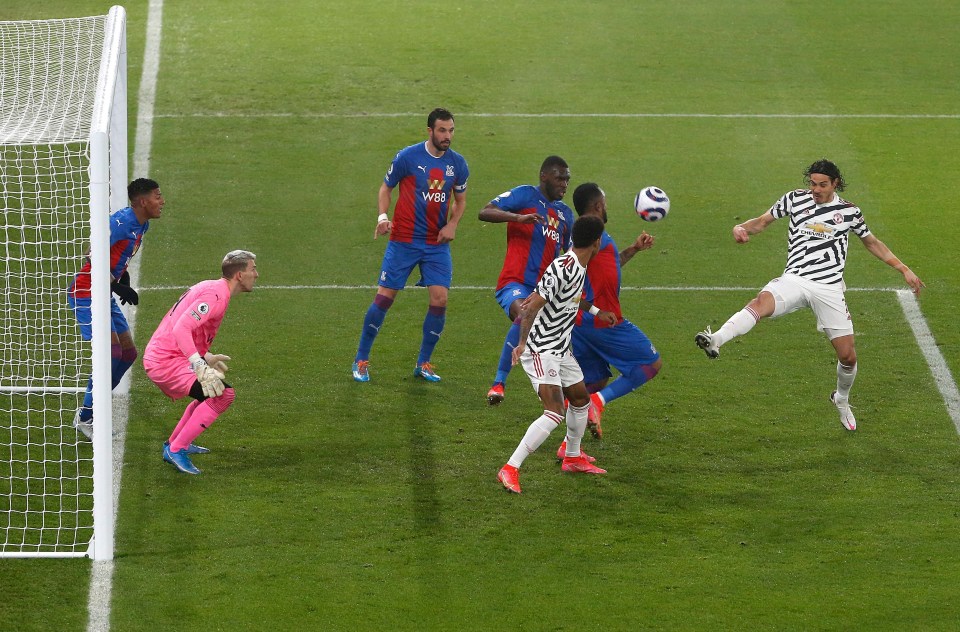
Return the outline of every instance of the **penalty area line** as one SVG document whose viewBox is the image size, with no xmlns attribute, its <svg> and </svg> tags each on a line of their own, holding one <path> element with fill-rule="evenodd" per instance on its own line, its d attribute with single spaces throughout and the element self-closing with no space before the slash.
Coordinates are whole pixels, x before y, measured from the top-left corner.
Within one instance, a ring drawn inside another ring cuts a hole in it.
<svg viewBox="0 0 960 632">
<path fill-rule="evenodd" d="M 910 290 L 898 290 L 897 297 L 910 327 L 929 368 L 946 406 L 947 412 L 953 422 L 958 434 L 960 434 L 960 392 L 948 366 L 933 336 L 923 315 L 915 295 Z"/>
</svg>

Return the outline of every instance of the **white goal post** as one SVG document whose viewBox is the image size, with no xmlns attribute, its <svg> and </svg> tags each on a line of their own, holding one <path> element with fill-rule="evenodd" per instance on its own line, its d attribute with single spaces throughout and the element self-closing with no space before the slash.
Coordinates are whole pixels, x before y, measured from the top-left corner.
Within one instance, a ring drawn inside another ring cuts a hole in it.
<svg viewBox="0 0 960 632">
<path fill-rule="evenodd" d="M 110 332 L 109 212 L 127 206 L 126 13 L 117 5 L 104 16 L 66 19 L 0 22 L 0 314 L 0 557 L 90 557 L 101 561 L 113 558 L 114 532 Z M 87 255 L 91 261 L 93 342 L 83 341 L 65 293 Z M 96 428 L 92 445 L 71 424 L 92 372 L 97 409 Z"/>
</svg>

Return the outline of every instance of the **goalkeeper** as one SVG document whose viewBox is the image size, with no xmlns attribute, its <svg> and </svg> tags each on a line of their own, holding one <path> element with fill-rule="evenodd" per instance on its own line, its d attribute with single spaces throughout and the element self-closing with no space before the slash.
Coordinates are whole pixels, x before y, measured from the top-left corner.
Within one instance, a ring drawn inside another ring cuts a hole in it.
<svg viewBox="0 0 960 632">
<path fill-rule="evenodd" d="M 130 286 L 130 278 L 127 269 L 129 262 L 139 248 L 152 220 L 161 216 L 165 202 L 158 183 L 148 178 L 139 178 L 132 181 L 127 188 L 130 205 L 110 215 L 110 256 L 111 290 L 123 304 L 137 305 L 139 300 L 138 292 Z M 125 316 L 115 299 L 111 296 L 111 358 L 112 388 L 116 388 L 123 376 L 132 366 L 137 356 L 137 350 Z M 68 289 L 68 303 L 75 313 L 83 340 L 90 340 L 92 336 L 90 259 L 86 257 L 82 266 Z M 74 427 L 92 440 L 93 427 L 92 377 L 88 382 L 82 405 L 78 409 L 73 421 Z"/>
<path fill-rule="evenodd" d="M 193 443 L 234 401 L 236 391 L 224 380 L 229 356 L 211 353 L 210 349 L 233 295 L 252 291 L 258 276 L 254 253 L 242 250 L 235 250 L 226 254 L 222 262 L 222 278 L 200 282 L 189 289 L 164 316 L 145 348 L 143 362 L 146 374 L 166 395 L 175 400 L 189 395 L 193 398 L 163 448 L 163 459 L 183 473 L 201 474 L 190 460 L 190 455 L 206 453 L 210 451 Z"/>
</svg>

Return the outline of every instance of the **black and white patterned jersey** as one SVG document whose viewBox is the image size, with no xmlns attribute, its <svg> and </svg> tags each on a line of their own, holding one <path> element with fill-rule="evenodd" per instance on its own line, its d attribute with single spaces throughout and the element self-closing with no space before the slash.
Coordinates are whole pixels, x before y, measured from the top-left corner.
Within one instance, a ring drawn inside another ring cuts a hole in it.
<svg viewBox="0 0 960 632">
<path fill-rule="evenodd" d="M 848 249 L 850 230 L 862 238 L 870 234 L 859 208 L 835 195 L 833 201 L 820 205 L 816 204 L 810 190 L 799 189 L 786 193 L 768 211 L 775 218 L 789 217 L 787 262 L 784 272 L 794 274 L 810 280 L 826 284 L 842 284 Z"/>
<path fill-rule="evenodd" d="M 526 343 L 531 353 L 551 353 L 562 355 L 570 348 L 572 330 L 582 294 L 587 269 L 581 265 L 578 258 L 571 250 L 552 261 L 538 282 L 536 292 L 547 301 L 535 318 L 530 330 Z"/>
</svg>

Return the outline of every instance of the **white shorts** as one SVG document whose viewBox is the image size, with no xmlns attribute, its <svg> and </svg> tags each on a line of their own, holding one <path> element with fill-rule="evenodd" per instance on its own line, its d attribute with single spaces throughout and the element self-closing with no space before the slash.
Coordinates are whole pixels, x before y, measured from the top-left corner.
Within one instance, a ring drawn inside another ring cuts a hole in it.
<svg viewBox="0 0 960 632">
<path fill-rule="evenodd" d="M 830 339 L 854 333 L 852 319 L 846 305 L 844 293 L 845 286 L 841 284 L 836 286 L 828 285 L 808 280 L 793 274 L 786 274 L 769 282 L 762 290 L 770 293 L 775 298 L 775 310 L 771 317 L 775 318 L 792 312 L 804 307 L 810 307 L 816 315 L 818 331 L 825 331 Z"/>
<path fill-rule="evenodd" d="M 557 385 L 564 388 L 583 381 L 583 375 L 579 365 L 570 351 L 565 352 L 562 356 L 550 353 L 532 353 L 526 348 L 520 359 L 521 363 L 532 383 L 534 390 L 539 393 L 539 385 L 544 384 Z"/>
</svg>

